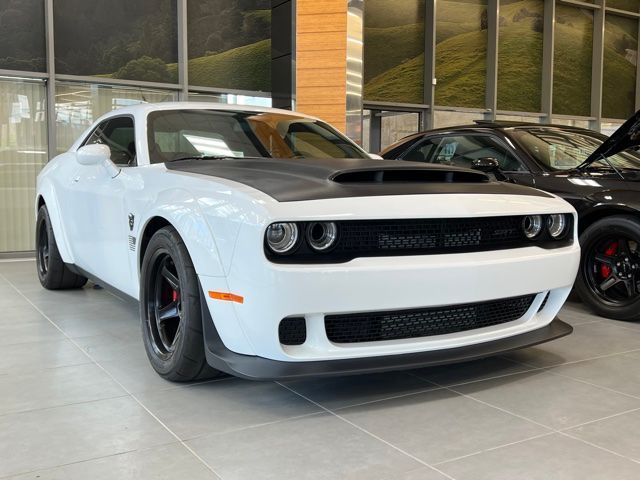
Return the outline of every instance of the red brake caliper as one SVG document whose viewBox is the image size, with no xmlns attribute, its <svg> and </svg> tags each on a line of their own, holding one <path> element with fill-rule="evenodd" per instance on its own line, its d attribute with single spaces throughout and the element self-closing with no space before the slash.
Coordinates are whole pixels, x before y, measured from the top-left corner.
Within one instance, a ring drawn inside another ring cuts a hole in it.
<svg viewBox="0 0 640 480">
<path fill-rule="evenodd" d="M 604 253 L 605 255 L 610 257 L 615 255 L 617 253 L 618 243 L 613 241 L 607 248 Z M 603 263 L 600 267 L 600 272 L 603 278 L 608 278 L 611 274 L 612 270 L 610 266 Z"/>
<path fill-rule="evenodd" d="M 172 290 L 172 301 L 174 302 L 178 300 L 178 292 L 176 290 Z"/>
</svg>

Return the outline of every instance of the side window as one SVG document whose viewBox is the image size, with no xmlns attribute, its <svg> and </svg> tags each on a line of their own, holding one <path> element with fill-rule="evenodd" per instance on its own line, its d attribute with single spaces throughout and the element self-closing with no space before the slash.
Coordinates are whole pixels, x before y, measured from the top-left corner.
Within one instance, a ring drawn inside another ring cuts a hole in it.
<svg viewBox="0 0 640 480">
<path fill-rule="evenodd" d="M 527 171 L 526 167 L 522 163 L 494 138 L 488 135 L 461 135 L 455 136 L 442 137 L 439 139 L 433 139 L 434 142 L 439 142 L 432 155 L 431 160 L 432 163 L 448 164 L 467 168 L 471 168 L 473 161 L 485 157 L 497 159 L 501 170 L 510 172 Z"/>
<path fill-rule="evenodd" d="M 406 152 L 401 158 L 402 160 L 422 162 L 428 162 L 430 157 L 436 148 L 440 141 L 440 138 L 429 138 L 424 140 L 417 143 Z"/>
<path fill-rule="evenodd" d="M 100 123 L 86 141 L 84 145 L 95 144 L 103 144 L 109 147 L 111 151 L 111 160 L 116 164 L 122 166 L 131 166 L 135 165 L 136 152 L 135 151 L 135 142 L 134 123 L 132 117 L 115 117 Z"/>
</svg>

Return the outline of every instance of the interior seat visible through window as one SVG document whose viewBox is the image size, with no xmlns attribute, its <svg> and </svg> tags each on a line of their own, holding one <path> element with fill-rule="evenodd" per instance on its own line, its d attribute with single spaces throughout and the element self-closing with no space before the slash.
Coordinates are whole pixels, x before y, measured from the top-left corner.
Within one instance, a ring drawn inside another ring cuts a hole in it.
<svg viewBox="0 0 640 480">
<path fill-rule="evenodd" d="M 135 165 L 136 154 L 134 124 L 133 118 L 129 117 L 115 117 L 100 123 L 86 141 L 84 145 L 95 144 L 103 144 L 109 147 L 111 152 L 111 160 L 116 164 L 120 166 L 130 166 Z"/>
<path fill-rule="evenodd" d="M 482 158 L 493 158 L 498 161 L 501 171 L 527 171 L 525 166 L 493 137 L 489 135 L 455 135 L 457 136 L 434 137 L 428 138 L 417 144 L 402 157 L 403 160 L 418 161 L 451 165 L 467 168 L 471 168 L 475 160 Z"/>
</svg>

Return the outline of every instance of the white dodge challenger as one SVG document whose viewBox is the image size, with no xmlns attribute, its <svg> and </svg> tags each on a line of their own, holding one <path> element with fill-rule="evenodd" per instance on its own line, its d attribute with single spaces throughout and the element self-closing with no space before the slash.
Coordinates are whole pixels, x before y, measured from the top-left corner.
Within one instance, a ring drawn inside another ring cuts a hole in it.
<svg viewBox="0 0 640 480">
<path fill-rule="evenodd" d="M 493 181 L 482 172 L 451 167 L 372 159 L 357 145 L 318 119 L 282 110 L 192 103 L 139 105 L 114 111 L 97 120 L 68 151 L 50 161 L 38 177 L 36 243 L 38 276 L 47 289 L 81 288 L 89 278 L 139 301 L 144 346 L 154 370 L 169 380 L 187 381 L 226 372 L 249 379 L 290 378 L 391 370 L 469 360 L 544 342 L 570 333 L 572 328 L 555 317 L 571 290 L 580 260 L 574 208 L 556 196 L 533 189 Z"/>
</svg>

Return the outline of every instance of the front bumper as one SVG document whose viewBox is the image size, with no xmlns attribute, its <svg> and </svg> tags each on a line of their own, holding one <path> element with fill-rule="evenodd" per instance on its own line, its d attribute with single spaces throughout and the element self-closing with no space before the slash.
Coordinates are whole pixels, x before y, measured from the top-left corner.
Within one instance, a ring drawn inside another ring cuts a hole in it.
<svg viewBox="0 0 640 480">
<path fill-rule="evenodd" d="M 520 335 L 546 326 L 556 317 L 572 286 L 579 263 L 579 248 L 577 243 L 568 247 L 545 251 L 537 247 L 465 254 L 359 259 L 342 265 L 276 265 L 254 259 L 250 265 L 234 268 L 226 278 L 200 277 L 203 290 L 229 292 L 245 297 L 242 304 L 205 298 L 216 328 L 224 346 L 235 353 L 287 362 L 329 361 L 411 354 L 469 346 Z M 495 326 L 441 335 L 359 343 L 335 343 L 330 340 L 325 329 L 325 318 L 330 315 L 417 309 L 474 303 L 514 297 L 523 295 L 537 295 L 526 315 L 514 321 Z M 305 317 L 308 339 L 301 345 L 284 345 L 278 339 L 278 325 L 286 317 Z M 540 308 L 548 291 L 549 296 L 544 308 Z"/>
<path fill-rule="evenodd" d="M 535 330 L 518 335 L 487 342 L 454 348 L 415 353 L 332 360 L 296 362 L 280 361 L 257 356 L 238 354 L 228 349 L 221 340 L 202 295 L 202 306 L 206 361 L 214 368 L 241 378 L 252 380 L 282 380 L 309 377 L 321 377 L 401 370 L 469 361 L 539 344 L 568 335 L 573 331 L 572 327 L 556 318 L 549 324 Z"/>
</svg>

